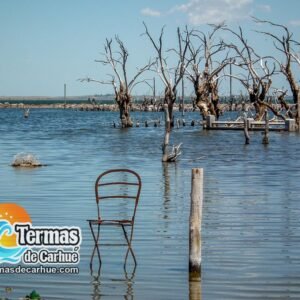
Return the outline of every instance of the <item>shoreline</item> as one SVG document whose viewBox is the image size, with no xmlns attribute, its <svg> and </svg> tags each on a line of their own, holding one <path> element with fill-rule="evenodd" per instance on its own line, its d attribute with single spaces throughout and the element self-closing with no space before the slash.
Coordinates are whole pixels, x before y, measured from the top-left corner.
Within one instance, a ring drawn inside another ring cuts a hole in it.
<svg viewBox="0 0 300 300">
<path fill-rule="evenodd" d="M 70 104 L 66 103 L 40 104 L 35 104 L 13 103 L 0 103 L 0 109 L 21 109 L 25 110 L 30 109 L 69 109 L 83 111 L 106 111 L 119 112 L 118 104 L 102 104 L 80 103 L 74 103 Z M 136 111 L 141 112 L 163 112 L 163 105 L 154 105 L 148 104 L 150 105 L 138 104 L 132 104 L 131 110 L 132 112 Z M 230 110 L 230 104 L 220 104 L 220 108 L 223 112 L 231 110 L 242 110 L 243 106 L 242 104 L 233 104 L 233 108 L 232 106 Z M 187 112 L 199 111 L 198 107 L 194 108 L 192 104 L 184 104 L 184 111 Z M 180 104 L 174 103 L 174 111 L 181 111 Z"/>
</svg>

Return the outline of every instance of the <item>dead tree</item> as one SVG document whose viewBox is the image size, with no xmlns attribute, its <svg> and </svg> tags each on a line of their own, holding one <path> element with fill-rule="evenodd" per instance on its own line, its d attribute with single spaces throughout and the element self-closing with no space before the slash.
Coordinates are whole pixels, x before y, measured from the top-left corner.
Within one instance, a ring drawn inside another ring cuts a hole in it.
<svg viewBox="0 0 300 300">
<path fill-rule="evenodd" d="M 296 115 L 292 112 L 291 107 L 285 100 L 285 97 L 288 91 L 286 90 L 284 91 L 279 89 L 275 89 L 274 93 L 275 97 L 279 103 L 280 105 L 280 110 L 283 111 L 284 115 L 281 115 L 285 117 L 282 119 L 290 118 L 288 119 L 293 119 L 295 116 Z"/>
<path fill-rule="evenodd" d="M 213 39 L 217 31 L 225 25 L 221 24 L 219 25 L 211 25 L 215 28 L 208 34 L 194 31 L 192 34 L 196 41 L 189 43 L 189 56 L 191 60 L 190 68 L 186 70 L 187 76 L 193 85 L 196 98 L 196 104 L 204 120 L 209 115 L 215 115 L 217 120 L 220 115 L 218 86 L 219 84 L 219 73 L 227 66 L 230 61 L 226 58 L 219 63 L 214 61 L 214 57 L 226 49 L 225 48 L 222 42 L 214 43 Z M 194 45 L 200 43 L 200 45 L 195 47 Z"/>
<path fill-rule="evenodd" d="M 103 84 L 111 84 L 113 87 L 115 95 L 115 100 L 118 106 L 120 114 L 120 119 L 123 128 L 134 126 L 130 116 L 130 111 L 132 103 L 132 89 L 138 84 L 145 80 L 137 81 L 142 73 L 150 69 L 153 64 L 154 63 L 150 62 L 143 67 L 138 69 L 136 73 L 131 80 L 128 79 L 127 70 L 127 66 L 128 58 L 129 54 L 122 41 L 116 36 L 115 40 L 117 44 L 118 51 L 116 52 L 113 51 L 113 39 L 106 39 L 104 47 L 105 52 L 101 55 L 105 58 L 101 60 L 95 60 L 105 66 L 109 65 L 113 71 L 113 75 L 109 75 L 112 79 L 107 81 L 102 81 L 96 80 L 89 78 L 81 79 L 81 81 L 96 82 Z"/>
<path fill-rule="evenodd" d="M 271 69 L 269 65 L 268 57 L 262 57 L 257 54 L 244 37 L 243 32 L 241 27 L 238 28 L 240 29 L 236 32 L 228 28 L 222 28 L 231 33 L 235 37 L 236 37 L 240 45 L 238 47 L 235 43 L 226 44 L 226 47 L 233 50 L 234 55 L 231 59 L 231 63 L 239 68 L 241 72 L 237 75 L 231 75 L 227 74 L 225 75 L 236 79 L 245 87 L 248 93 L 250 102 L 254 107 L 256 112 L 255 119 L 260 120 L 263 118 L 266 108 L 270 109 L 274 114 L 278 114 L 277 110 L 269 103 L 265 100 L 268 92 L 272 84 L 272 77 L 276 72 L 276 67 L 274 63 Z"/>
<path fill-rule="evenodd" d="M 279 65 L 281 73 L 285 76 L 289 84 L 293 97 L 293 101 L 297 108 L 297 111 L 292 115 L 294 119 L 295 118 L 299 128 L 300 128 L 300 87 L 298 83 L 295 75 L 292 69 L 292 64 L 297 63 L 300 67 L 300 59 L 293 48 L 300 45 L 299 43 L 293 39 L 293 35 L 286 26 L 268 21 L 255 18 L 254 17 L 254 21 L 258 23 L 262 23 L 271 25 L 272 27 L 276 27 L 282 30 L 283 34 L 282 36 L 278 35 L 268 32 L 262 31 L 258 31 L 261 33 L 272 38 L 275 47 L 283 56 L 283 62 L 273 57 Z M 283 101 L 283 99 L 280 100 Z"/>
<path fill-rule="evenodd" d="M 144 22 L 145 30 L 145 34 L 149 39 L 156 52 L 156 58 L 155 71 L 159 76 L 165 86 L 164 93 L 165 125 L 165 135 L 164 142 L 162 147 L 163 153 L 162 161 L 165 162 L 175 161 L 180 154 L 180 146 L 173 147 L 172 152 L 168 152 L 171 129 L 174 125 L 173 116 L 173 106 L 177 99 L 177 88 L 185 73 L 185 71 L 190 61 L 186 60 L 187 53 L 190 40 L 190 33 L 187 29 L 182 33 L 178 27 L 177 32 L 178 48 L 168 49 L 166 52 L 163 48 L 163 44 L 164 26 L 161 30 L 160 37 L 156 43 L 153 38 Z M 169 51 L 175 52 L 177 56 L 175 67 L 169 67 L 167 60 L 167 52 L 171 52 Z"/>
</svg>

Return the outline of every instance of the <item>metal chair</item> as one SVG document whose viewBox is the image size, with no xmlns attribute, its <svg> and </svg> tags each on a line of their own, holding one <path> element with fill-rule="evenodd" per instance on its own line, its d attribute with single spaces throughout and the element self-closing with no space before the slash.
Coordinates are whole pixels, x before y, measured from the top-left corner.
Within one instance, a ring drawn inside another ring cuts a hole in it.
<svg viewBox="0 0 300 300">
<path fill-rule="evenodd" d="M 139 200 L 142 184 L 140 176 L 134 171 L 127 169 L 111 169 L 99 175 L 95 183 L 95 191 L 97 210 L 97 219 L 87 220 L 95 243 L 91 258 L 90 265 L 91 271 L 94 256 L 96 249 L 99 260 L 99 271 L 102 263 L 100 252 L 100 246 L 128 246 L 124 263 L 124 269 L 126 268 L 126 264 L 129 252 L 131 253 L 135 266 L 138 265 L 131 245 L 133 234 L 136 210 Z M 107 219 L 102 216 L 101 204 L 105 201 L 109 200 L 113 201 L 117 201 L 118 199 L 124 201 L 134 201 L 131 216 L 125 219 Z M 125 238 L 126 244 L 100 244 L 100 226 L 116 226 L 121 227 Z M 128 237 L 125 227 L 130 228 L 130 233 Z M 117 176 L 118 181 L 114 181 Z M 117 188 L 117 192 L 113 190 Z M 96 226 L 97 231 L 94 230 Z M 120 180 L 119 177 L 123 177 Z"/>
</svg>

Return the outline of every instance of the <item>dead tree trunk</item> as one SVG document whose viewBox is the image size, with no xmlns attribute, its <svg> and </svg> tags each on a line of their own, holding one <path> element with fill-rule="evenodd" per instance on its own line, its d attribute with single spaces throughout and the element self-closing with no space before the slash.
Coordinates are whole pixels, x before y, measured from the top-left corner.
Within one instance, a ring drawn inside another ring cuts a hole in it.
<svg viewBox="0 0 300 300">
<path fill-rule="evenodd" d="M 121 124 L 122 128 L 126 128 L 134 126 L 130 116 L 131 100 L 131 99 L 130 95 L 124 94 L 121 95 L 116 95 L 116 101 L 118 105 L 119 109 L 120 115 Z"/>
<path fill-rule="evenodd" d="M 300 45 L 299 43 L 293 39 L 293 35 L 286 26 L 268 21 L 254 18 L 255 22 L 267 24 L 280 29 L 283 31 L 283 35 L 278 35 L 268 32 L 262 31 L 258 31 L 261 33 L 272 38 L 275 47 L 283 56 L 283 63 L 281 59 L 277 60 L 274 56 L 273 59 L 276 61 L 280 68 L 281 73 L 285 76 L 289 84 L 293 97 L 293 101 L 297 109 L 296 110 L 293 115 L 293 117 L 296 121 L 298 125 L 298 129 L 300 130 L 300 87 L 296 79 L 296 77 L 292 69 L 292 64 L 297 63 L 300 67 L 300 58 L 296 52 L 293 48 Z M 291 118 L 291 112 L 290 115 Z"/>
<path fill-rule="evenodd" d="M 246 114 L 245 113 L 244 120 L 244 130 L 245 142 L 246 146 L 248 144 L 250 144 L 250 138 L 248 128 L 248 122 Z"/>
<path fill-rule="evenodd" d="M 177 63 L 175 67 L 171 68 L 168 66 L 167 59 L 163 50 L 163 40 L 164 28 L 162 28 L 158 42 L 155 42 L 145 23 L 144 22 L 145 30 L 145 34 L 149 39 L 156 52 L 156 71 L 165 86 L 164 97 L 164 107 L 166 123 L 165 130 L 164 143 L 162 147 L 163 153 L 162 162 L 170 162 L 175 161 L 180 154 L 181 154 L 180 149 L 181 144 L 174 146 L 171 153 L 168 153 L 168 149 L 171 131 L 174 124 L 173 111 L 173 107 L 177 97 L 177 88 L 184 75 L 186 68 L 189 64 L 190 61 L 186 61 L 186 55 L 190 41 L 189 38 L 191 33 L 186 29 L 185 33 L 181 33 L 180 28 L 177 29 L 178 49 L 170 49 L 167 51 L 174 51 L 178 57 Z"/>
<path fill-rule="evenodd" d="M 209 115 L 214 115 L 218 119 L 220 115 L 218 87 L 218 80 L 220 72 L 222 71 L 229 62 L 229 61 L 226 57 L 221 63 L 215 64 L 214 61 L 214 56 L 217 55 L 225 49 L 223 43 L 214 43 L 213 39 L 215 34 L 219 29 L 223 28 L 224 24 L 216 25 L 211 25 L 214 27 L 212 32 L 208 34 L 205 34 L 201 32 L 195 32 L 191 35 L 196 39 L 194 43 L 191 42 L 189 48 L 189 52 L 191 63 L 190 68 L 186 70 L 187 76 L 193 85 L 196 98 L 196 104 L 199 109 L 203 119 L 205 119 Z M 204 66 L 200 65 L 200 61 L 204 61 Z M 200 40 L 200 46 L 196 47 L 192 44 L 198 45 Z"/>
<path fill-rule="evenodd" d="M 120 118 L 121 124 L 123 128 L 128 127 L 132 127 L 133 123 L 130 117 L 131 98 L 132 89 L 138 84 L 146 80 L 137 81 L 141 74 L 150 69 L 150 67 L 155 63 L 150 62 L 136 72 L 136 73 L 131 80 L 128 79 L 127 72 L 127 62 L 129 54 L 122 41 L 116 36 L 115 40 L 117 44 L 117 51 L 113 51 L 113 39 L 107 39 L 104 48 L 105 52 L 103 53 L 104 59 L 102 60 L 96 60 L 96 62 L 100 62 L 103 66 L 109 65 L 112 71 L 113 71 L 113 75 L 110 74 L 111 80 L 105 81 L 100 81 L 89 78 L 81 79 L 81 81 L 91 81 L 103 84 L 112 84 L 115 94 L 115 100 L 118 106 L 120 114 Z"/>
<path fill-rule="evenodd" d="M 262 143 L 266 145 L 269 144 L 269 121 L 268 112 L 266 108 L 264 116 L 265 120 L 265 127 L 264 136 L 262 142 Z"/>
<path fill-rule="evenodd" d="M 169 108 L 167 104 L 164 105 L 165 119 L 165 129 L 164 142 L 162 148 L 163 146 L 163 154 L 162 161 L 167 163 L 169 154 L 168 152 L 169 140 L 170 139 L 171 125 L 170 119 Z"/>
<path fill-rule="evenodd" d="M 239 31 L 236 32 L 228 28 L 224 28 L 222 29 L 228 31 L 231 33 L 238 39 L 241 45 L 238 46 L 232 43 L 225 46 L 234 51 L 234 60 L 230 63 L 240 68 L 243 72 L 247 71 L 247 76 L 243 75 L 237 76 L 231 74 L 227 75 L 240 81 L 241 84 L 247 89 L 249 96 L 250 102 L 254 107 L 256 112 L 255 119 L 260 120 L 263 118 L 265 109 L 267 108 L 275 111 L 270 104 L 265 101 L 268 92 L 272 84 L 272 75 L 275 73 L 276 67 L 274 63 L 272 69 L 269 68 L 268 63 L 268 57 L 262 57 L 257 54 L 254 50 L 248 43 L 248 41 L 244 38 L 242 29 L 243 28 L 239 27 Z"/>
<path fill-rule="evenodd" d="M 132 127 L 133 125 L 133 123 L 130 116 L 130 107 L 127 102 L 123 102 L 123 103 L 119 105 L 120 114 L 120 118 L 122 125 L 123 128 Z"/>
<path fill-rule="evenodd" d="M 174 94 L 174 91 L 169 87 L 171 86 L 168 86 L 165 88 L 164 103 L 167 104 L 167 107 L 170 120 L 170 124 L 171 128 L 174 127 L 174 118 L 173 111 L 174 105 L 176 101 L 177 97 L 176 94 L 176 90 Z"/>
</svg>

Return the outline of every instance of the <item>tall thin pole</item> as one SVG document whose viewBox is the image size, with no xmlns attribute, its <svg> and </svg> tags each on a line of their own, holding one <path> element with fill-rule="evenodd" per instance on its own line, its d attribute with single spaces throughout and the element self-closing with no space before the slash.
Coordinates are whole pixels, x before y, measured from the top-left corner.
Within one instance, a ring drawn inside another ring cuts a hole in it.
<svg viewBox="0 0 300 300">
<path fill-rule="evenodd" d="M 191 204 L 190 208 L 189 229 L 189 279 L 193 281 L 199 281 L 201 276 L 201 227 L 202 217 L 203 195 L 203 168 L 193 168 L 192 171 L 191 194 Z"/>
<path fill-rule="evenodd" d="M 155 101 L 156 95 L 156 90 L 155 81 L 155 77 L 153 77 L 153 101 Z"/>
<path fill-rule="evenodd" d="M 64 101 L 66 104 L 66 84 L 64 84 Z"/>
<path fill-rule="evenodd" d="M 232 101 L 232 65 L 230 62 L 230 101 Z"/>
<path fill-rule="evenodd" d="M 184 78 L 182 78 L 182 116 L 184 116 Z"/>
</svg>

